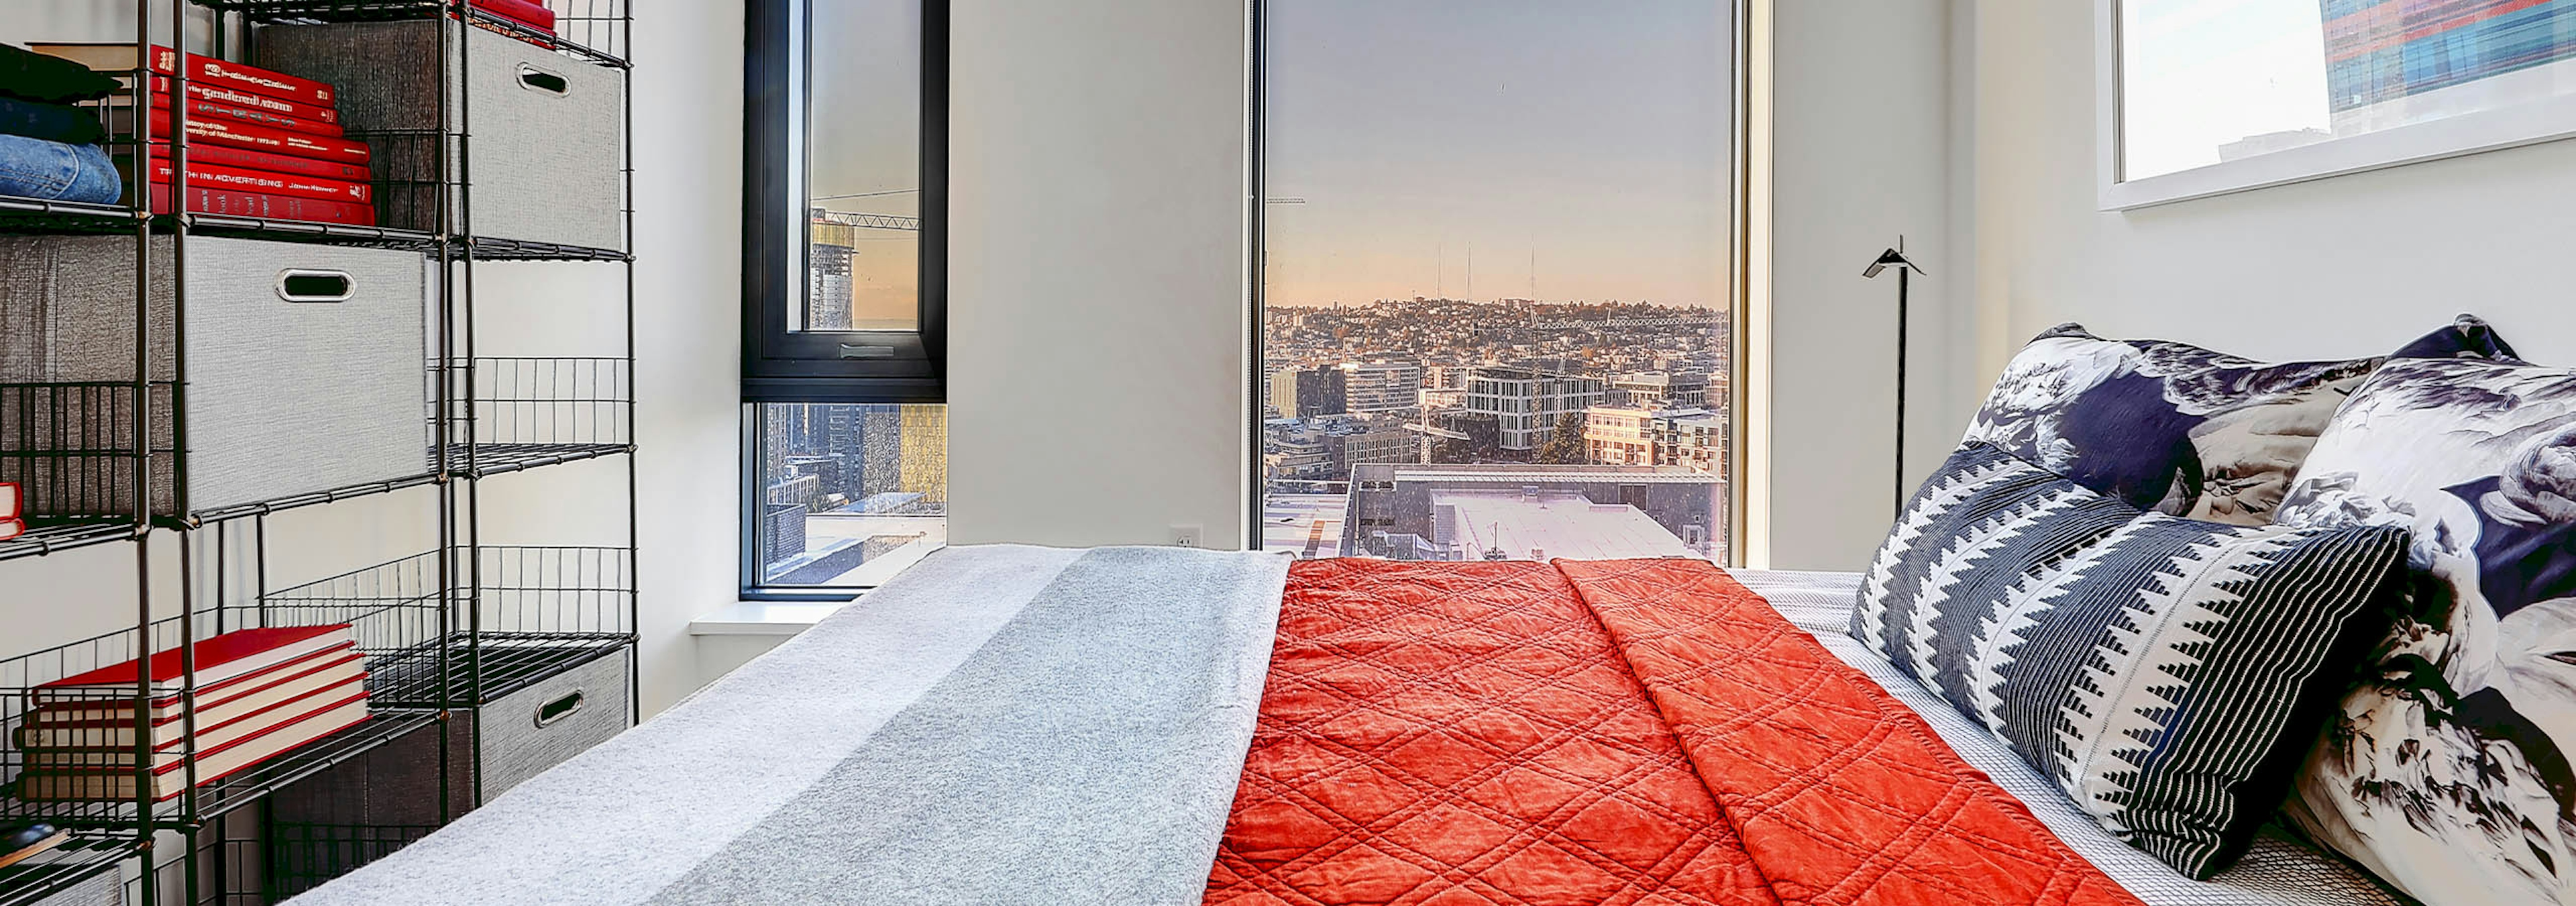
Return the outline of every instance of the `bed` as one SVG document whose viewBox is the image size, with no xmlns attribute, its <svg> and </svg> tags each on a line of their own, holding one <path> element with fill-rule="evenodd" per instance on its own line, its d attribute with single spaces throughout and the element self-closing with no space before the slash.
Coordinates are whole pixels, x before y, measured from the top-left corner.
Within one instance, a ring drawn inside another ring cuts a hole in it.
<svg viewBox="0 0 2576 906">
<path fill-rule="evenodd" d="M 2109 836 L 2011 753 L 1844 635 L 1857 581 L 1853 574 L 1721 571 L 1703 562 L 1404 563 L 1146 548 L 1064 549 L 997 546 L 944 549 L 852 606 L 635 729 L 515 788 L 435 834 L 295 900 L 298 904 L 377 903 L 1804 903 L 1925 902 L 2221 904 L 2403 903 L 2365 875 L 2275 829 L 2229 872 L 2195 883 Z"/>
</svg>

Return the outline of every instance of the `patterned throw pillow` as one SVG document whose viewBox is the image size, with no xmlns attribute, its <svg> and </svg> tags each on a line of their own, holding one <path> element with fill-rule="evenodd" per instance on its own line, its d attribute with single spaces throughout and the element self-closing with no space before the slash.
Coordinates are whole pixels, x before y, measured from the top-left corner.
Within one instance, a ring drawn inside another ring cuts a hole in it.
<svg viewBox="0 0 2576 906">
<path fill-rule="evenodd" d="M 2428 904 L 2576 903 L 2576 684 L 2576 370 L 2468 360 L 2392 362 L 2359 388 L 2320 439 L 2278 513 L 2281 523 L 2304 526 L 2382 525 L 2409 528 L 2413 602 L 2372 656 L 2377 678 L 2352 690 L 2299 778 L 2291 814 L 2306 830 Z"/>
<path fill-rule="evenodd" d="M 2011 360 L 1964 439 L 1991 443 L 2097 491 L 2167 514 L 2244 525 L 2265 525 L 2310 447 L 2347 394 L 2386 358 L 2267 364 L 2170 341 L 2101 339 L 2070 323 L 2042 334 Z M 2476 317 L 2462 315 L 2452 324 L 2399 349 L 2391 358 L 2513 357 L 2512 349 Z"/>
<path fill-rule="evenodd" d="M 2194 878 L 2206 878 L 2233 863 L 2288 792 L 2291 777 L 2367 647 L 2387 629 L 2405 544 L 2403 531 L 2385 528 L 2329 530 L 2234 526 L 2142 512 L 1981 443 L 1963 446 L 1916 495 L 1864 577 L 1850 631 L 2059 783 L 2078 806 L 2119 838 Z"/>
</svg>

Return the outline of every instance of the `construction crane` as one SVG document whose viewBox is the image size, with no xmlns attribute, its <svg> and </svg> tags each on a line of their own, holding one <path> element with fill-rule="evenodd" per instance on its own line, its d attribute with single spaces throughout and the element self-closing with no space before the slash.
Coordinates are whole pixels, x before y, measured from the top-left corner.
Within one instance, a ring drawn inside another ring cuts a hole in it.
<svg viewBox="0 0 2576 906">
<path fill-rule="evenodd" d="M 828 223 L 842 226 L 896 230 L 919 231 L 921 226 L 920 218 L 896 215 L 829 211 L 821 208 L 811 208 L 810 213 L 811 219 L 818 223 Z"/>
</svg>

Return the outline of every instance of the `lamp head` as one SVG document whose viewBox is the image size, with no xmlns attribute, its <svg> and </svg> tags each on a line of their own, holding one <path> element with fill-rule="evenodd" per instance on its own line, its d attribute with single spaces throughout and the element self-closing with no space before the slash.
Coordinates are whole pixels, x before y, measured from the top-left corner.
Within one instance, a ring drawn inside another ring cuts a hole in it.
<svg viewBox="0 0 2576 906">
<path fill-rule="evenodd" d="M 1911 260 L 1903 251 L 1903 242 L 1901 237 L 1898 246 L 1884 250 L 1864 271 L 1863 278 L 1876 278 L 1888 267 L 1897 267 L 1901 269 L 1909 269 L 1918 274 L 1927 274 L 1925 270 Z"/>
</svg>

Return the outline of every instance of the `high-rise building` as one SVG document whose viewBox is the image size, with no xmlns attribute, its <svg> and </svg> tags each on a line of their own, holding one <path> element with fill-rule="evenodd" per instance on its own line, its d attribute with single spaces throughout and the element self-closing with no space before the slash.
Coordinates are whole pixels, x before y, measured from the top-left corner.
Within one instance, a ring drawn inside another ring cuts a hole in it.
<svg viewBox="0 0 2576 906">
<path fill-rule="evenodd" d="M 1424 371 L 1415 364 L 1381 362 L 1354 363 L 1340 365 L 1346 413 L 1390 412 L 1419 408 Z"/>
<path fill-rule="evenodd" d="M 1275 373 L 1271 381 L 1271 402 L 1283 418 L 1311 418 L 1348 412 L 1346 391 L 1347 373 L 1337 366 L 1288 370 Z"/>
<path fill-rule="evenodd" d="M 1480 367 L 1469 380 L 1463 411 L 1495 415 L 1499 425 L 1499 447 L 1509 451 L 1532 451 L 1546 442 L 1564 415 L 1581 412 L 1604 401 L 1607 389 L 1600 379 L 1565 373 L 1561 370 L 1524 367 Z"/>
<path fill-rule="evenodd" d="M 806 330 L 849 330 L 853 327 L 852 310 L 854 291 L 852 258 L 856 247 L 855 227 L 826 220 L 822 209 L 816 209 L 810 219 L 809 232 Z"/>
<path fill-rule="evenodd" d="M 1289 418 L 1299 417 L 1297 411 L 1297 375 L 1301 372 L 1296 367 L 1269 371 L 1264 377 L 1264 397 L 1280 417 Z"/>
<path fill-rule="evenodd" d="M 898 491 L 922 494 L 922 504 L 944 504 L 947 485 L 946 407 L 942 405 L 902 405 L 899 411 L 900 428 L 899 461 L 897 471 Z"/>
</svg>

